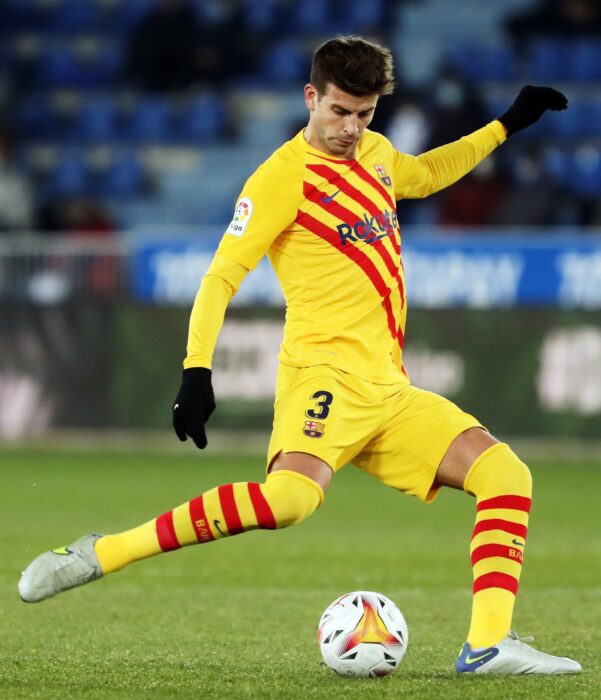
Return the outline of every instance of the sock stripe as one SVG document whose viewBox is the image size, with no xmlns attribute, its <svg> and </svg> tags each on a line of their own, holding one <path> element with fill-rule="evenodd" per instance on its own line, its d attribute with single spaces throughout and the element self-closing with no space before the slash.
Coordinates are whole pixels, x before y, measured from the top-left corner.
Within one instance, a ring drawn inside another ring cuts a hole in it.
<svg viewBox="0 0 601 700">
<path fill-rule="evenodd" d="M 519 583 L 517 578 L 504 573 L 495 571 L 482 575 L 475 579 L 473 586 L 473 592 L 474 594 L 480 591 L 491 588 L 499 588 L 507 590 L 516 595 L 517 593 Z"/>
<path fill-rule="evenodd" d="M 173 515 L 172 511 L 169 511 L 156 518 L 156 532 L 159 544 L 163 552 L 172 551 L 181 547 L 176 534 L 173 521 Z"/>
<path fill-rule="evenodd" d="M 529 498 L 515 495 L 502 495 L 480 501 L 477 505 L 477 512 L 488 509 L 510 509 L 522 511 L 528 513 L 530 512 L 531 504 L 531 499 Z"/>
<path fill-rule="evenodd" d="M 234 495 L 234 491 L 233 484 L 229 484 L 218 487 L 219 498 L 229 535 L 234 535 L 239 534 L 245 531 L 240 518 Z"/>
<path fill-rule="evenodd" d="M 491 518 L 481 520 L 476 523 L 473 531 L 472 538 L 482 532 L 493 530 L 500 530 L 510 534 L 526 538 L 528 526 L 502 519 Z"/>
<path fill-rule="evenodd" d="M 523 558 L 523 552 L 518 548 L 494 543 L 490 543 L 479 546 L 472 552 L 471 557 L 472 566 L 481 560 L 492 557 L 502 557 L 513 561 L 521 565 Z"/>
<path fill-rule="evenodd" d="M 258 527 L 264 529 L 277 529 L 277 524 L 275 518 L 271 509 L 261 490 L 260 484 L 255 482 L 248 482 L 248 492 L 256 515 Z"/>
<path fill-rule="evenodd" d="M 189 509 L 190 517 L 198 542 L 207 542 L 215 539 L 206 516 L 204 505 L 203 495 L 189 501 Z"/>
</svg>

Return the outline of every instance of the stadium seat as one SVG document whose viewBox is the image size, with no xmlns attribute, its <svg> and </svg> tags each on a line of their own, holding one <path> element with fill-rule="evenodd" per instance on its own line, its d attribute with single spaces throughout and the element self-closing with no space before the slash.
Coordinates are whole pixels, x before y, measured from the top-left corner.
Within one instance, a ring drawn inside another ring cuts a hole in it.
<svg viewBox="0 0 601 700">
<path fill-rule="evenodd" d="M 226 123 L 226 113 L 222 101 L 215 95 L 207 93 L 195 97 L 180 108 L 180 117 L 177 122 L 176 131 L 178 140 L 197 142 L 201 142 L 217 138 L 224 134 Z"/>
<path fill-rule="evenodd" d="M 574 189 L 577 193 L 586 197 L 598 198 L 601 191 L 601 153 L 599 149 L 593 146 L 584 146 L 576 150 L 569 159 L 568 168 L 568 186 Z"/>
<path fill-rule="evenodd" d="M 303 51 L 295 40 L 291 39 L 285 39 L 278 42 L 267 50 L 263 64 L 262 74 L 270 83 L 280 85 L 303 81 L 308 73 L 308 66 L 309 60 L 307 54 Z"/>
<path fill-rule="evenodd" d="M 103 95 L 85 100 L 78 113 L 76 123 L 76 138 L 87 142 L 104 141 L 115 141 L 118 137 L 118 109 L 113 99 L 108 95 Z"/>
<path fill-rule="evenodd" d="M 134 152 L 124 151 L 113 157 L 106 167 L 101 170 L 96 177 L 94 183 L 94 191 L 98 196 L 113 198 L 125 198 L 137 195 L 143 191 L 146 179 L 144 168 L 138 156 Z"/>
<path fill-rule="evenodd" d="M 54 6 L 51 17 L 50 26 L 53 31 L 61 33 L 74 32 L 92 32 L 99 29 L 102 23 L 102 11 L 100 5 L 97 1 L 89 0 L 59 0 Z"/>
<path fill-rule="evenodd" d="M 80 154 L 69 154 L 58 159 L 48 174 L 45 188 L 48 194 L 52 196 L 78 196 L 83 194 L 88 191 L 89 187 L 88 176 L 88 169 L 84 159 Z"/>
<path fill-rule="evenodd" d="M 156 97 L 145 97 L 136 103 L 130 116 L 130 121 L 128 131 L 128 136 L 137 141 L 146 142 L 167 142 L 175 138 L 169 104 L 166 100 Z"/>
<path fill-rule="evenodd" d="M 566 45 L 564 41 L 555 39 L 540 39 L 533 42 L 529 49 L 528 67 L 527 72 L 534 82 L 547 83 L 554 81 L 567 79 L 569 71 L 569 56 L 566 50 Z"/>
<path fill-rule="evenodd" d="M 601 40 L 597 39 L 589 39 L 570 42 L 568 49 L 569 53 L 568 62 L 568 79 L 575 81 L 597 81 L 601 80 Z"/>
<path fill-rule="evenodd" d="M 57 126 L 56 114 L 47 96 L 36 94 L 26 98 L 15 107 L 14 120 L 15 128 L 17 132 L 21 137 L 35 140 L 50 137 L 55 133 Z"/>
<path fill-rule="evenodd" d="M 472 81 L 485 81 L 489 80 L 504 81 L 512 79 L 515 73 L 514 57 L 510 47 L 503 45 L 493 47 L 469 44 L 455 47 L 449 54 L 448 59 L 455 68 L 463 75 Z"/>
</svg>

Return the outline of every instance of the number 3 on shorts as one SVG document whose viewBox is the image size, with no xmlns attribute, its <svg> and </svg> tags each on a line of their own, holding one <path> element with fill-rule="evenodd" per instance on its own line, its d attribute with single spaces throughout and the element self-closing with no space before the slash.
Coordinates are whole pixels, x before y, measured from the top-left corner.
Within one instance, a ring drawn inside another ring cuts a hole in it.
<svg viewBox="0 0 601 700">
<path fill-rule="evenodd" d="M 316 402 L 315 408 L 309 409 L 305 412 L 309 418 L 325 420 L 329 414 L 331 404 L 333 400 L 333 394 L 327 391 L 317 391 L 309 397 Z"/>
</svg>

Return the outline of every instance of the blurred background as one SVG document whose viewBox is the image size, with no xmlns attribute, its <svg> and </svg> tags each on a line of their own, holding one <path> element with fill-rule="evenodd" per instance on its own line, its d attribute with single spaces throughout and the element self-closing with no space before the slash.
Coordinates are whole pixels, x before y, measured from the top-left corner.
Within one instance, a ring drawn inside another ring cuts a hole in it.
<svg viewBox="0 0 601 700">
<path fill-rule="evenodd" d="M 601 439 L 601 3 L 595 0 L 345 0 L 1 0 L 0 5 L 0 441 L 14 443 L 82 435 L 112 441 L 125 434 L 169 430 L 172 399 L 178 389 L 191 303 L 246 178 L 273 150 L 303 127 L 307 117 L 302 92 L 315 45 L 337 33 L 357 33 L 391 46 L 396 57 L 397 94 L 381 99 L 372 128 L 386 134 L 399 150 L 416 154 L 467 134 L 505 111 L 525 83 L 553 85 L 569 96 L 569 112 L 546 114 L 536 126 L 518 135 L 461 182 L 426 200 L 399 203 L 409 300 L 406 365 L 415 384 L 444 394 L 475 414 L 499 436 Z M 215 385 L 219 405 L 210 425 L 261 435 L 270 427 L 277 349 L 282 336 L 283 301 L 268 263 L 262 260 L 234 300 L 215 355 Z"/>
</svg>

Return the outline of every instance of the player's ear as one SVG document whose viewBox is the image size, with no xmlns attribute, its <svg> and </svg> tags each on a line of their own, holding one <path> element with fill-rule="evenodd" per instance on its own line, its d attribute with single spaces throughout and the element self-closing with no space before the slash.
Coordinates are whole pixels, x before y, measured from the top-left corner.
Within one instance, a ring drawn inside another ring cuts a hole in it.
<svg viewBox="0 0 601 700">
<path fill-rule="evenodd" d="M 316 107 L 317 103 L 318 95 L 316 88 L 310 83 L 305 85 L 304 90 L 305 100 L 307 107 L 310 111 L 314 111 Z"/>
</svg>

